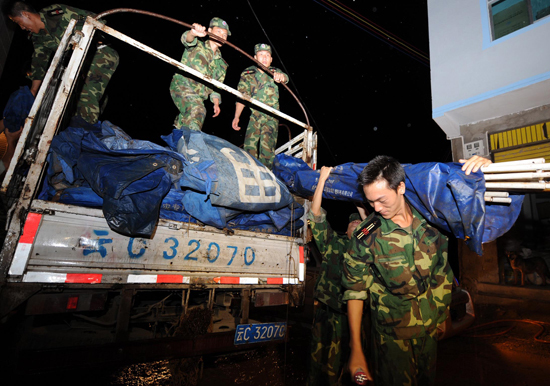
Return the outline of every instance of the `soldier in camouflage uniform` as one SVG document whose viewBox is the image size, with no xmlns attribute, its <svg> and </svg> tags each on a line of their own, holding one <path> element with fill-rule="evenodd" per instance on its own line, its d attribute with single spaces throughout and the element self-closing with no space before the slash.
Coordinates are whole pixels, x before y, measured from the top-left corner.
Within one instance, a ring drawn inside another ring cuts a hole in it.
<svg viewBox="0 0 550 386">
<path fill-rule="evenodd" d="M 270 67 L 272 62 L 271 47 L 266 44 L 257 44 L 254 49 L 255 54 L 254 58 L 260 62 L 272 72 L 272 76 L 267 74 L 261 69 L 255 66 L 249 67 L 242 72 L 238 87 L 238 91 L 251 97 L 275 109 L 279 109 L 279 93 L 278 86 L 274 83 L 287 83 L 290 78 L 280 70 L 274 67 Z M 276 145 L 278 132 L 278 120 L 271 116 L 251 108 L 251 113 L 245 137 L 244 146 L 244 150 L 254 157 L 271 170 L 274 157 L 274 149 Z M 233 129 L 237 131 L 241 129 L 238 124 L 240 117 L 245 105 L 237 101 L 235 115 L 232 125 Z"/>
<path fill-rule="evenodd" d="M 201 83 L 177 73 L 173 77 L 170 87 L 170 93 L 173 100 L 180 113 L 175 119 L 174 126 L 179 129 L 184 126 L 192 130 L 201 131 L 206 115 L 206 109 L 203 102 L 209 97 L 214 106 L 214 118 L 220 114 L 221 95 L 202 83 Z M 224 81 L 228 65 L 222 57 L 220 49 L 222 44 L 212 39 L 202 41 L 197 37 L 204 37 L 208 35 L 204 26 L 194 23 L 192 29 L 183 33 L 181 41 L 186 48 L 182 56 L 181 63 L 198 71 L 220 82 Z M 210 22 L 208 31 L 225 40 L 231 35 L 227 22 L 215 16 Z"/>
<path fill-rule="evenodd" d="M 60 4 L 51 5 L 42 9 L 38 12 L 30 5 L 19 0 L 9 6 L 8 11 L 9 18 L 25 30 L 29 31 L 34 48 L 32 59 L 31 70 L 29 77 L 32 81 L 31 92 L 36 96 L 49 65 L 50 60 L 57 49 L 68 24 L 71 19 L 78 19 L 76 30 L 81 30 L 87 16 L 96 16 L 91 12 Z M 119 63 L 118 53 L 112 48 L 100 42 L 90 64 L 88 73 L 80 94 L 75 115 L 79 115 L 89 123 L 96 123 L 100 113 L 99 103 L 111 78 Z"/>
<path fill-rule="evenodd" d="M 333 385 L 341 385 L 341 377 L 344 367 L 349 355 L 349 333 L 347 316 L 343 307 L 342 296 L 344 291 L 341 285 L 343 255 L 350 241 L 351 233 L 361 221 L 358 213 L 350 215 L 347 236 L 340 236 L 332 230 L 326 219 L 326 212 L 321 207 L 323 188 L 332 168 L 322 167 L 308 218 L 308 223 L 312 231 L 313 237 L 318 248 L 322 255 L 321 270 L 314 288 L 315 315 L 312 330 L 311 349 L 309 361 L 309 371 L 307 384 L 312 386 Z"/>
<path fill-rule="evenodd" d="M 359 178 L 367 199 L 376 212 L 363 221 L 354 233 L 345 256 L 344 273 L 341 281 L 346 289 L 343 299 L 347 301 L 351 340 L 350 370 L 353 374 L 359 369 L 363 370 L 372 381 L 373 375 L 376 385 L 429 385 L 434 383 L 437 346 L 437 327 L 447 318 L 451 297 L 453 274 L 447 259 L 447 238 L 428 223 L 405 199 L 405 173 L 402 167 L 394 158 L 379 155 L 365 167 Z M 368 368 L 360 343 L 360 326 L 364 300 L 368 299 L 369 293 L 372 325 L 371 334 L 372 341 L 371 350 L 373 362 Z"/>
</svg>

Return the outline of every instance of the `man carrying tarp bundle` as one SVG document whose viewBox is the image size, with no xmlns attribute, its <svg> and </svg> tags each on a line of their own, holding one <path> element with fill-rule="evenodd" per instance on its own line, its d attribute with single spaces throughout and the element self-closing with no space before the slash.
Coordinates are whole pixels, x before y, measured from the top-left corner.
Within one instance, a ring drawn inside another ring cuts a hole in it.
<svg viewBox="0 0 550 386">
<path fill-rule="evenodd" d="M 80 31 L 87 16 L 96 16 L 91 12 L 61 4 L 55 4 L 44 8 L 37 12 L 31 5 L 21 1 L 6 4 L 6 13 L 12 21 L 19 25 L 21 29 L 29 31 L 34 48 L 32 59 L 30 78 L 32 80 L 31 93 L 36 96 L 46 73 L 51 58 L 59 46 L 62 37 L 71 19 L 78 20 L 76 29 Z M 80 92 L 76 113 L 89 123 L 93 124 L 97 122 L 100 114 L 100 101 L 111 78 L 119 63 L 119 55 L 115 50 L 99 41 L 98 45 L 90 64 L 85 81 Z"/>
<path fill-rule="evenodd" d="M 203 102 L 209 97 L 214 106 L 214 118 L 220 114 L 221 95 L 205 85 L 180 74 L 175 73 L 170 86 L 170 93 L 173 100 L 180 113 L 175 119 L 174 126 L 179 130 L 183 125 L 191 130 L 201 131 L 206 115 L 206 109 Z M 186 48 L 181 59 L 181 63 L 196 70 L 209 77 L 223 83 L 225 78 L 228 65 L 222 57 L 220 49 L 222 43 L 212 39 L 204 41 L 198 39 L 208 35 L 205 27 L 194 22 L 191 30 L 184 32 L 180 40 Z M 225 41 L 231 34 L 227 22 L 215 16 L 210 22 L 208 31 Z"/>
<path fill-rule="evenodd" d="M 362 373 L 362 381 L 374 380 L 377 385 L 433 385 L 435 381 L 435 370 L 437 351 L 438 327 L 448 318 L 453 278 L 453 273 L 447 259 L 447 237 L 429 223 L 405 198 L 405 171 L 395 158 L 385 156 L 379 156 L 371 160 L 361 173 L 359 179 L 366 198 L 375 211 L 357 227 L 344 257 L 345 261 L 342 282 L 346 290 L 343 298 L 348 304 L 351 352 L 349 366 L 352 374 Z M 371 321 L 371 352 L 373 363 L 368 367 L 361 344 L 361 326 L 363 302 L 370 299 Z M 473 157 L 464 163 L 463 170 L 468 174 L 492 162 L 480 157 Z"/>
<path fill-rule="evenodd" d="M 350 215 L 346 235 L 340 236 L 333 231 L 326 219 L 326 212 L 321 208 L 323 189 L 332 169 L 328 167 L 322 167 L 320 172 L 317 186 L 313 198 L 310 212 L 308 214 L 308 222 L 315 242 L 322 256 L 321 270 L 314 287 L 314 301 L 315 309 L 310 348 L 309 368 L 307 384 L 312 386 L 335 385 L 340 385 L 343 371 L 349 355 L 349 332 L 348 321 L 342 298 L 344 291 L 341 284 L 343 265 L 343 257 L 350 241 L 352 232 L 366 216 L 364 208 L 358 207 L 360 213 L 354 213 Z"/>
<path fill-rule="evenodd" d="M 255 54 L 254 58 L 266 67 L 272 72 L 272 76 L 267 74 L 261 69 L 256 66 L 249 67 L 242 72 L 240 81 L 238 85 L 238 91 L 255 99 L 275 109 L 279 109 L 279 93 L 277 83 L 288 83 L 289 79 L 288 76 L 276 67 L 271 67 L 272 60 L 271 47 L 264 43 L 255 45 L 254 50 Z M 271 170 L 275 154 L 274 152 L 277 141 L 278 129 L 278 120 L 269 115 L 252 108 L 244 142 L 244 150 L 251 155 L 255 157 L 263 164 Z M 236 102 L 235 116 L 232 125 L 234 130 L 240 130 L 239 121 L 242 112 L 245 106 L 244 103 Z"/>
</svg>

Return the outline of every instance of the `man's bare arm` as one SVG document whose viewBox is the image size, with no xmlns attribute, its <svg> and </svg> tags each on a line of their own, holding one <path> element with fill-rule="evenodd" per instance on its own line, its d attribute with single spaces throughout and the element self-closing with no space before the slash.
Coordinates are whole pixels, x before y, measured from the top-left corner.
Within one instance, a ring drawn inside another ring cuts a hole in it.
<svg viewBox="0 0 550 386">
<path fill-rule="evenodd" d="M 361 326 L 364 300 L 347 300 L 348 316 L 348 320 L 350 331 L 350 348 L 351 350 L 349 362 L 349 369 L 352 375 L 352 376 L 360 369 L 365 373 L 368 380 L 373 381 L 373 378 L 368 368 L 365 356 L 363 352 L 361 338 Z"/>
<path fill-rule="evenodd" d="M 312 204 L 310 209 L 313 215 L 317 216 L 321 215 L 322 196 L 325 184 L 333 168 L 324 166 L 321 169 L 317 186 L 313 196 Z"/>
</svg>

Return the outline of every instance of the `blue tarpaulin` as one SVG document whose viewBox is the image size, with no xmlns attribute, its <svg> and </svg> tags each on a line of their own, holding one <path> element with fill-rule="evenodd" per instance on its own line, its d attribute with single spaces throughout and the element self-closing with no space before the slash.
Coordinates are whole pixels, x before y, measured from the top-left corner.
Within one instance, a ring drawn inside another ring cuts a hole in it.
<svg viewBox="0 0 550 386">
<path fill-rule="evenodd" d="M 11 94 L 3 111 L 3 123 L 8 131 L 13 132 L 20 130 L 24 123 L 35 99 L 28 86 L 23 86 Z"/>
<path fill-rule="evenodd" d="M 260 212 L 279 209 L 288 206 L 293 202 L 293 198 L 285 185 L 274 176 L 272 172 L 257 160 L 241 149 L 222 139 L 199 131 L 185 130 L 173 130 L 171 135 L 162 137 L 172 150 L 184 155 L 187 161 L 180 182 L 181 188 L 191 190 L 186 196 L 188 201 L 187 211 L 193 214 L 190 210 L 196 206 L 196 201 L 204 201 L 204 196 L 208 195 L 212 205 L 244 211 Z M 231 214 L 221 220 L 224 227 Z M 195 197 L 194 192 L 202 192 Z"/>
<path fill-rule="evenodd" d="M 403 164 L 406 175 L 406 198 L 425 218 L 433 224 L 453 233 L 457 238 L 464 239 L 471 250 L 482 255 L 482 243 L 490 242 L 507 232 L 515 222 L 521 210 L 523 195 L 511 194 L 512 204 L 486 204 L 484 200 L 485 183 L 482 171 L 467 176 L 461 169 L 461 165 L 454 163 L 421 163 L 419 164 Z M 274 164 L 274 173 L 288 186 L 290 191 L 301 196 L 312 196 L 317 185 L 319 173 L 308 167 L 302 160 L 282 154 L 278 154 Z M 364 202 L 365 198 L 357 179 L 366 164 L 347 163 L 335 167 L 325 185 L 323 197 L 336 200 Z"/>
<path fill-rule="evenodd" d="M 239 229 L 260 228 L 267 232 L 287 235 L 300 226 L 299 218 L 303 215 L 303 207 L 297 204 L 284 184 L 275 177 L 267 168 L 240 149 L 222 139 L 200 132 L 193 132 L 187 129 L 177 130 L 165 138 L 171 148 L 166 148 L 147 141 L 134 140 L 118 127 L 107 122 L 93 126 L 79 119 L 73 119 L 71 126 L 54 137 L 48 157 L 47 179 L 39 198 L 92 207 L 101 207 L 111 229 L 129 236 L 151 237 L 160 214 L 163 218 L 181 221 L 200 222 L 220 228 L 226 227 Z"/>
<path fill-rule="evenodd" d="M 273 174 L 258 161 L 228 142 L 205 133 L 183 129 L 163 138 L 170 147 L 166 148 L 147 141 L 134 140 L 120 129 L 108 122 L 93 127 L 80 120 L 73 120 L 72 125 L 53 139 L 49 155 L 47 177 L 40 198 L 78 205 L 102 208 L 109 226 L 116 231 L 133 237 L 138 236 L 150 237 L 159 217 L 179 221 L 200 222 L 220 228 L 244 229 L 288 235 L 303 225 L 300 219 L 305 210 L 294 201 L 290 192 L 303 197 L 313 196 L 317 183 L 319 173 L 310 169 L 302 160 L 281 154 L 276 157 Z M 405 164 L 406 180 L 406 198 L 430 222 L 465 240 L 470 249 L 482 255 L 482 243 L 491 241 L 508 231 L 518 217 L 523 199 L 523 195 L 511 195 L 511 205 L 485 204 L 484 198 L 485 186 L 482 172 L 467 176 L 460 170 L 461 165 L 452 163 L 422 163 L 413 165 Z M 364 195 L 356 179 L 366 164 L 347 163 L 334 168 L 325 186 L 324 197 L 337 200 L 364 202 Z"/>
</svg>

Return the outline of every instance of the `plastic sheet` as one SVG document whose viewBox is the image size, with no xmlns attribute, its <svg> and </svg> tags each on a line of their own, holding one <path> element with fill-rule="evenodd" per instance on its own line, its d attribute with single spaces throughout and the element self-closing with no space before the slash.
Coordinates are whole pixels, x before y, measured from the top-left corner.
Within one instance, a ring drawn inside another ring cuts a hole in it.
<svg viewBox="0 0 550 386">
<path fill-rule="evenodd" d="M 260 226 L 287 234 L 289 229 L 296 229 L 289 221 L 295 220 L 300 208 L 284 184 L 259 162 L 228 142 L 204 133 L 185 130 L 176 130 L 166 138 L 169 145 L 180 148 L 182 153 L 145 141 L 134 140 L 119 128 L 108 122 L 92 126 L 79 119 L 73 119 L 70 127 L 54 137 L 48 157 L 48 179 L 39 198 L 77 205 L 102 207 L 104 215 L 111 229 L 129 236 L 151 237 L 160 214 L 164 218 L 182 221 L 200 222 L 220 228 L 231 227 L 242 229 Z M 290 210 L 291 204 L 299 210 Z"/>
<path fill-rule="evenodd" d="M 485 188 L 483 172 L 473 173 L 467 176 L 461 169 L 461 165 L 454 163 L 420 163 L 420 164 L 403 164 L 406 175 L 406 198 L 425 218 L 433 224 L 453 233 L 457 238 L 464 239 L 471 250 L 482 255 L 482 243 L 490 242 L 507 232 L 515 222 L 521 210 L 523 195 L 511 195 L 512 203 L 508 205 L 498 204 L 485 204 L 484 198 Z M 274 164 L 274 173 L 287 184 L 291 192 L 304 197 L 312 196 L 317 185 L 319 172 L 311 170 L 302 160 L 279 153 Z M 335 167 L 325 185 L 323 197 L 336 200 L 363 202 L 364 196 L 358 181 L 359 174 L 367 164 L 346 163 Z"/>
<path fill-rule="evenodd" d="M 35 99 L 28 86 L 23 86 L 11 94 L 3 111 L 3 123 L 9 132 L 14 132 L 20 130 L 24 123 Z"/>
</svg>

